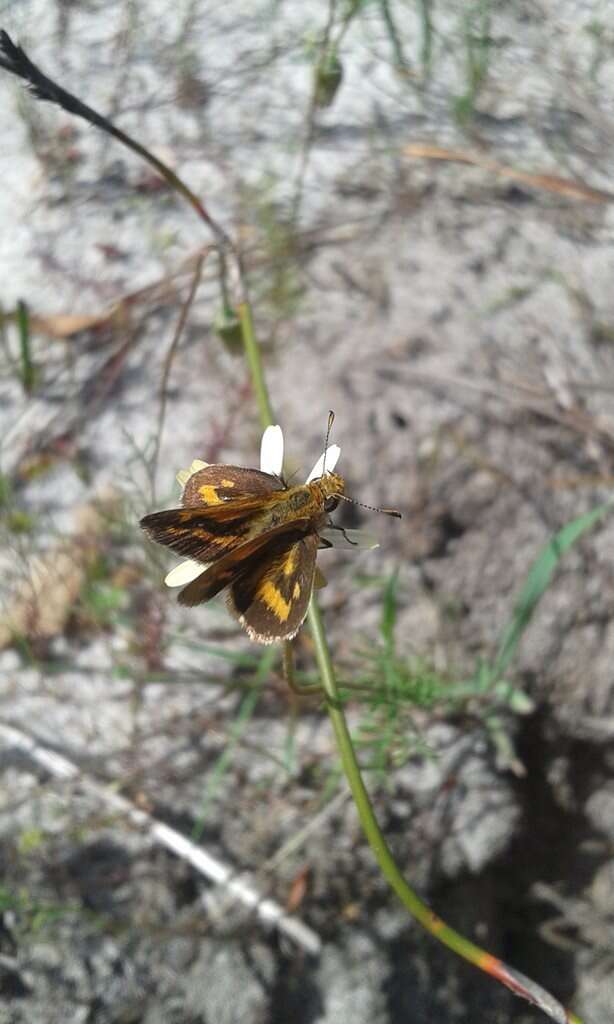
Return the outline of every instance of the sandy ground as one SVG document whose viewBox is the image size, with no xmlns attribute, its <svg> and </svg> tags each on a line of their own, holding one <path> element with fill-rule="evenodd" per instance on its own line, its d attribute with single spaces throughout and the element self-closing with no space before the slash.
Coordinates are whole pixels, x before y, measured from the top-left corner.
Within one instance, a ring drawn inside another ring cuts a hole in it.
<svg viewBox="0 0 614 1024">
<path fill-rule="evenodd" d="M 214 333 L 220 302 L 212 256 L 170 369 L 165 419 L 160 433 L 161 376 L 196 254 L 211 241 L 190 209 L 158 184 L 145 165 L 86 125 L 32 99 L 7 75 L 1 78 L 0 302 L 5 313 L 25 299 L 33 318 L 34 392 L 24 390 L 15 325 L 7 322 L 0 361 L 2 494 L 0 722 L 70 761 L 77 774 L 62 779 L 3 733 L 0 830 L 0 1022 L 353 1023 L 532 1022 L 543 1018 L 423 936 L 403 914 L 377 873 L 339 776 L 332 734 L 319 704 L 290 700 L 278 665 L 240 635 L 222 606 L 183 612 L 161 584 L 172 559 L 143 542 L 139 516 L 178 501 L 175 473 L 194 459 L 257 465 L 259 432 L 247 370 Z M 320 561 L 330 583 L 321 597 L 336 659 L 346 677 L 374 670 L 386 581 L 398 570 L 396 640 L 399 657 L 458 685 L 493 653 L 540 546 L 566 523 L 609 499 L 612 478 L 614 353 L 613 206 L 581 189 L 611 189 L 614 12 L 607 3 L 510 3 L 481 28 L 461 2 L 435 9 L 430 74 L 423 77 L 421 5 L 390 5 L 408 66 L 400 75 L 379 4 L 368 5 L 344 37 L 342 89 L 308 132 L 311 53 L 327 17 L 324 3 L 28 3 L 4 5 L 0 21 L 46 70 L 174 165 L 245 251 L 269 384 L 292 466 L 303 474 L 320 453 L 330 407 L 348 492 L 366 503 L 398 506 L 401 523 L 344 506 L 338 521 L 376 532 L 378 550 L 324 552 Z M 356 732 L 376 719 L 389 764 L 368 777 L 382 825 L 409 880 L 457 927 L 548 987 L 592 1024 L 613 1020 L 614 725 L 613 522 L 606 515 L 566 556 L 525 635 L 508 677 L 535 708 L 526 716 L 489 697 L 401 711 L 394 725 L 368 707 L 350 710 Z M 263 922 L 151 836 L 153 819 L 198 843 L 304 922 L 324 945 L 316 957 Z M 531 181 L 453 160 L 425 161 L 405 148 L 432 144 L 520 171 L 566 179 Z M 38 622 L 14 618 L 42 564 L 48 586 Z M 310 142 L 297 230 L 287 228 L 306 138 Z M 99 318 L 95 329 L 67 335 L 64 315 Z M 468 52 L 486 63 L 483 81 L 470 93 Z M 313 666 L 307 632 L 297 648 L 301 666 Z M 138 821 L 109 792 L 151 817 Z"/>
</svg>

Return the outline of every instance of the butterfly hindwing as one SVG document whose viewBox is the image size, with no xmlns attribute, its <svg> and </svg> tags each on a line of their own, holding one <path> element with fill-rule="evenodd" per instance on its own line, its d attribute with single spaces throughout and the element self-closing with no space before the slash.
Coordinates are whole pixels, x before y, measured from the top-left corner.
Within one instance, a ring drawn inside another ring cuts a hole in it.
<svg viewBox="0 0 614 1024">
<path fill-rule="evenodd" d="M 287 640 L 295 636 L 305 617 L 313 587 L 318 541 L 317 533 L 309 533 L 302 537 L 286 537 L 281 539 L 276 550 L 268 551 L 265 558 L 253 559 L 243 572 L 230 585 L 228 604 L 230 609 L 244 626 L 252 639 L 262 643 L 270 643 L 280 640 Z"/>
</svg>

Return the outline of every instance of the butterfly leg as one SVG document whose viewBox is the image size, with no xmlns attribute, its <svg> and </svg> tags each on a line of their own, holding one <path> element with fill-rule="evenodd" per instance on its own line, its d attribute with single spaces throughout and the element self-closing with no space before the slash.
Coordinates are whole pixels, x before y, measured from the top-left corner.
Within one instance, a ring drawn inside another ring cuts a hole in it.
<svg viewBox="0 0 614 1024">
<path fill-rule="evenodd" d="M 338 531 L 342 533 L 347 543 L 353 546 L 359 546 L 357 542 L 350 539 L 346 532 L 345 528 L 339 525 L 330 523 L 327 528 Z M 333 546 L 331 542 L 328 542 L 327 547 L 331 547 Z"/>
</svg>

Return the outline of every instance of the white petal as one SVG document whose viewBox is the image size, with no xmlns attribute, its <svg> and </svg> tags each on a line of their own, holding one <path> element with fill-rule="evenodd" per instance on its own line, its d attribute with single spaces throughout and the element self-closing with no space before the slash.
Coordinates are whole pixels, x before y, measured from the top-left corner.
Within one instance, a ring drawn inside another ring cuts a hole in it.
<svg viewBox="0 0 614 1024">
<path fill-rule="evenodd" d="M 207 566 L 193 560 L 185 560 L 171 570 L 165 578 L 165 584 L 169 587 L 175 587 L 182 586 L 189 583 L 206 570 Z"/>
<path fill-rule="evenodd" d="M 313 468 L 306 481 L 308 483 L 317 478 L 321 477 L 325 461 L 325 467 L 327 472 L 333 472 L 341 453 L 341 448 L 337 445 L 331 445 L 323 455 L 319 459 Z"/>
<path fill-rule="evenodd" d="M 267 427 L 262 436 L 260 458 L 260 467 L 261 471 L 277 476 L 281 476 L 283 465 L 284 444 L 282 428 L 278 425 Z"/>
<path fill-rule="evenodd" d="M 195 459 L 188 470 L 181 470 L 176 474 L 176 478 L 181 486 L 184 487 L 190 477 L 200 470 L 207 467 L 208 463 L 198 459 Z"/>
</svg>

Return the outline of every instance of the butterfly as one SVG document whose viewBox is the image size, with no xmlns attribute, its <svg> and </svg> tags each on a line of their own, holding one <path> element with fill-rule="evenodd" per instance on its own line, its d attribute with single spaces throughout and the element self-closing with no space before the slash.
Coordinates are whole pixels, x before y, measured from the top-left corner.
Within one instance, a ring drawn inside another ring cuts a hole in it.
<svg viewBox="0 0 614 1024">
<path fill-rule="evenodd" d="M 304 620 L 315 580 L 317 548 L 332 546 L 321 531 L 330 524 L 330 515 L 344 497 L 345 479 L 324 465 L 334 466 L 339 453 L 337 446 L 327 448 L 305 484 L 291 486 L 282 478 L 283 441 L 279 427 L 270 427 L 263 437 L 263 454 L 270 441 L 277 445 L 277 453 L 267 461 L 277 472 L 225 465 L 204 465 L 188 476 L 183 493 L 183 507 L 146 515 L 139 523 L 150 538 L 197 563 L 191 574 L 196 576 L 179 592 L 179 603 L 188 606 L 203 604 L 227 588 L 229 608 L 254 641 L 265 644 L 294 638 Z"/>
</svg>

